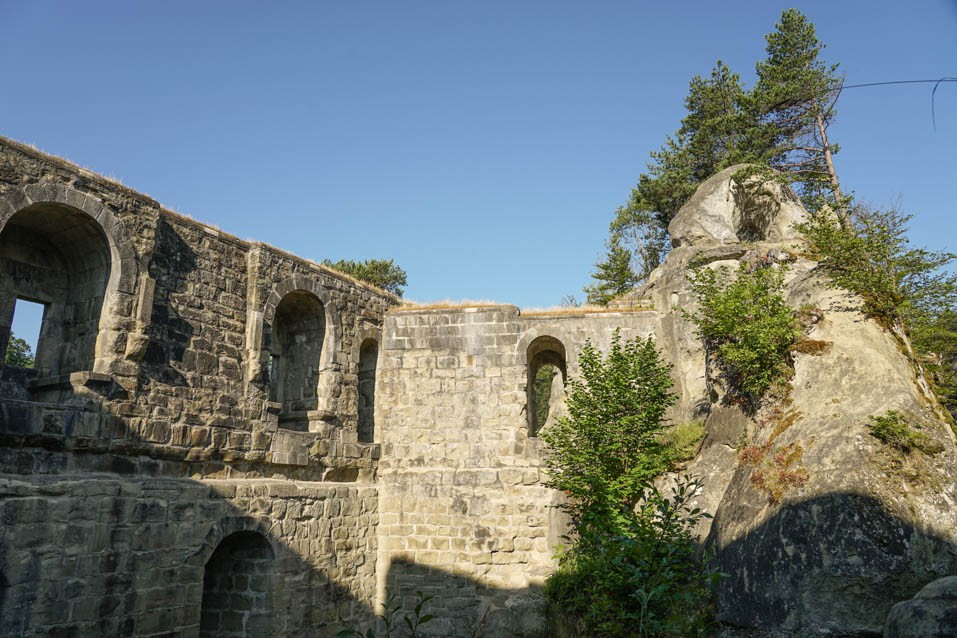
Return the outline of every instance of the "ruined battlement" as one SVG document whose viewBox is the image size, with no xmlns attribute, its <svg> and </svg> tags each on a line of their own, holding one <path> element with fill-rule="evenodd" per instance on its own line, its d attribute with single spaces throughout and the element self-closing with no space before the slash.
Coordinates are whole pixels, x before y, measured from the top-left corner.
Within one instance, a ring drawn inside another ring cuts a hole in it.
<svg viewBox="0 0 957 638">
<path fill-rule="evenodd" d="M 0 347 L 5 350 L 17 299 L 39 302 L 46 307 L 33 371 L 5 370 L 0 383 L 0 426 L 4 439 L 0 471 L 15 473 L 101 471 L 189 476 L 285 476 L 311 480 L 372 479 L 378 454 L 372 430 L 371 396 L 361 396 L 362 374 L 373 375 L 384 312 L 397 302 L 392 296 L 316 264 L 262 244 L 242 240 L 162 208 L 157 202 L 94 174 L 0 138 Z"/>
</svg>

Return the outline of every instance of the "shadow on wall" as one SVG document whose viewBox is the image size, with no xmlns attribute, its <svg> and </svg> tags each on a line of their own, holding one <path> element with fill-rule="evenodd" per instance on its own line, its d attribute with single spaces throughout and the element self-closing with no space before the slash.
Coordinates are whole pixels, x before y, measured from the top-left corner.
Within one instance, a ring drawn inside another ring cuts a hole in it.
<svg viewBox="0 0 957 638">
<path fill-rule="evenodd" d="M 725 521 L 746 520 L 742 512 L 718 511 L 708 543 L 717 550 L 718 570 L 730 575 L 720 583 L 718 594 L 719 620 L 733 626 L 849 636 L 881 636 L 884 621 L 894 603 L 911 598 L 926 584 L 938 578 L 957 573 L 957 546 L 899 519 L 872 496 L 849 493 L 836 493 L 784 505 L 763 525 L 728 543 L 720 538 Z"/>
<path fill-rule="evenodd" d="M 152 315 L 148 330 L 149 338 L 142 369 L 147 376 L 159 382 L 178 387 L 185 387 L 189 383 L 178 367 L 197 370 L 204 362 L 184 362 L 184 356 L 195 331 L 189 317 L 181 316 L 175 308 L 187 308 L 183 303 L 174 303 L 173 295 L 187 292 L 187 277 L 197 268 L 197 257 L 189 245 L 164 218 L 160 217 L 157 221 L 155 247 L 149 265 L 149 275 L 156 282 L 154 295 Z M 199 310 L 192 320 L 203 321 Z M 216 365 L 215 361 L 205 363 Z"/>
<path fill-rule="evenodd" d="M 337 543 L 356 541 L 359 525 L 336 515 L 345 508 L 333 485 L 323 494 L 290 496 L 290 490 L 274 487 L 275 497 L 267 500 L 268 485 L 249 486 L 248 497 L 225 498 L 231 486 L 224 480 L 215 486 L 181 479 L 155 479 L 149 482 L 110 478 L 67 477 L 63 480 L 33 487 L 0 478 L 0 520 L 18 522 L 0 529 L 0 635 L 200 635 L 205 637 L 331 635 L 346 623 L 362 629 L 372 618 L 372 609 L 341 583 L 357 576 L 351 565 L 374 564 L 374 552 L 360 556 L 337 550 Z M 371 600 L 374 574 L 362 575 Z"/>
<path fill-rule="evenodd" d="M 501 637 L 545 636 L 544 598 L 540 587 L 513 589 L 492 587 L 482 584 L 473 578 L 434 567 L 399 559 L 391 562 L 386 569 L 386 599 L 399 610 L 393 619 L 400 627 L 405 625 L 404 617 L 411 618 L 420 593 L 431 598 L 422 612 L 434 615 L 434 619 L 424 625 L 418 635 L 437 638 L 470 638 L 474 636 Z"/>
</svg>

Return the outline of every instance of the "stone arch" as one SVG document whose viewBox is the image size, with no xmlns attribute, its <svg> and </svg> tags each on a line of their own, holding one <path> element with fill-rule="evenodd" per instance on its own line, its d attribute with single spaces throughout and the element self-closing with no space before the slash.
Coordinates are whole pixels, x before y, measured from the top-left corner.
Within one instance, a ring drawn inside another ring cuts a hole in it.
<svg viewBox="0 0 957 638">
<path fill-rule="evenodd" d="M 228 638 L 246 636 L 270 637 L 273 632 L 272 614 L 273 602 L 272 597 L 275 578 L 275 552 L 267 536 L 255 529 L 235 531 L 226 536 L 218 543 L 205 563 L 203 573 L 203 594 L 200 617 L 200 636 L 206 638 Z"/>
<path fill-rule="evenodd" d="M 537 436 L 549 421 L 550 416 L 553 420 L 562 400 L 568 373 L 566 349 L 562 341 L 553 336 L 545 334 L 536 337 L 529 342 L 525 348 L 526 360 L 526 369 L 527 415 L 529 436 Z"/>
<path fill-rule="evenodd" d="M 258 345 L 260 366 L 264 373 L 264 382 L 270 400 L 281 404 L 279 411 L 280 425 L 293 429 L 306 430 L 313 415 L 326 420 L 334 418 L 334 393 L 339 371 L 335 356 L 337 345 L 341 340 L 341 325 L 336 307 L 326 288 L 313 279 L 298 274 L 282 281 L 271 292 L 264 306 Z"/>
<path fill-rule="evenodd" d="M 44 303 L 46 307 L 38 352 L 38 366 L 51 376 L 60 376 L 80 371 L 111 372 L 113 362 L 122 352 L 117 349 L 120 322 L 131 307 L 137 279 L 137 266 L 128 232 L 111 210 L 94 197 L 62 185 L 33 184 L 0 197 L 0 253 L 15 276 L 6 279 L 0 294 L 0 346 L 6 347 L 14 305 L 17 298 Z"/>
</svg>

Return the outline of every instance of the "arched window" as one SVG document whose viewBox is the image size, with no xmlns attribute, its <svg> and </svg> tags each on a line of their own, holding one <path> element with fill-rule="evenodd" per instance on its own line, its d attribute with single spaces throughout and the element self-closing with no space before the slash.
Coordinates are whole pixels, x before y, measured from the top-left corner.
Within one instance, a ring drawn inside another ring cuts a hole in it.
<svg viewBox="0 0 957 638">
<path fill-rule="evenodd" d="M 307 412 L 318 408 L 318 385 L 326 323 L 324 305 L 314 294 L 300 289 L 286 294 L 276 308 L 269 347 L 270 357 L 270 400 L 281 403 L 279 418 L 280 426 L 304 431 L 308 429 Z"/>
<path fill-rule="evenodd" d="M 378 343 L 372 338 L 364 340 L 360 348 L 358 376 L 358 438 L 360 442 L 370 443 L 374 441 L 374 401 L 377 359 L 378 355 Z"/>
<path fill-rule="evenodd" d="M 245 636 L 267 637 L 272 635 L 272 590 L 274 575 L 273 551 L 267 539 L 258 532 L 244 531 L 229 535 L 219 544 L 205 566 L 201 615 L 200 637 L 205 638 L 237 638 Z"/>
<path fill-rule="evenodd" d="M 92 370 L 102 309 L 110 276 L 111 262 L 109 244 L 101 226 L 90 216 L 65 205 L 45 203 L 28 206 L 14 214 L 0 232 L 0 329 L 0 352 L 6 352 L 15 305 L 19 299 L 45 305 L 33 366 L 44 376 L 58 376 L 80 371 Z"/>
<path fill-rule="evenodd" d="M 546 425 L 550 416 L 554 417 L 564 399 L 564 388 L 567 376 L 565 348 L 559 340 L 549 336 L 543 336 L 535 339 L 529 346 L 527 352 L 527 407 L 529 436 L 536 436 Z"/>
</svg>

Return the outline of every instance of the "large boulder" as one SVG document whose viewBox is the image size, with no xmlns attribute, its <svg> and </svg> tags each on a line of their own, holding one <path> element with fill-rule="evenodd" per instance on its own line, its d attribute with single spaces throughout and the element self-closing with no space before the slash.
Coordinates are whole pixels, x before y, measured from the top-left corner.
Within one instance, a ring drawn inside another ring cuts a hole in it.
<svg viewBox="0 0 957 638">
<path fill-rule="evenodd" d="M 807 213 L 792 190 L 770 175 L 758 172 L 745 165 L 735 165 L 716 174 L 701 184 L 692 197 L 679 211 L 671 221 L 668 230 L 674 247 L 737 243 L 757 241 L 781 242 L 800 238 L 794 225 L 806 220 Z"/>
<path fill-rule="evenodd" d="M 727 635 L 769 636 L 808 635 L 879 636 L 890 608 L 935 579 L 957 573 L 957 451 L 953 432 L 924 381 L 907 341 L 864 315 L 860 298 L 830 285 L 816 262 L 805 258 L 797 225 L 808 215 L 790 189 L 765 178 L 734 179 L 747 171 L 734 166 L 706 181 L 670 224 L 674 249 L 644 285 L 619 304 L 653 306 L 659 316 L 658 343 L 673 365 L 680 398 L 672 417 L 704 420 L 706 436 L 698 455 L 682 472 L 699 475 L 706 484 L 696 503 L 715 517 L 698 529 L 726 577 L 718 587 L 718 614 Z M 725 400 L 718 375 L 689 318 L 699 306 L 686 278 L 690 267 L 727 267 L 731 273 L 743 262 L 786 266 L 785 298 L 805 324 L 805 341 L 793 352 L 793 374 L 786 394 L 751 413 Z M 875 439 L 868 426 L 872 417 L 884 415 L 895 410 L 925 436 L 925 451 L 902 452 Z"/>
<path fill-rule="evenodd" d="M 923 588 L 913 599 L 896 604 L 892 609 L 886 621 L 884 633 L 884 638 L 951 638 L 957 635 L 957 576 L 951 576 L 934 581 Z"/>
</svg>

